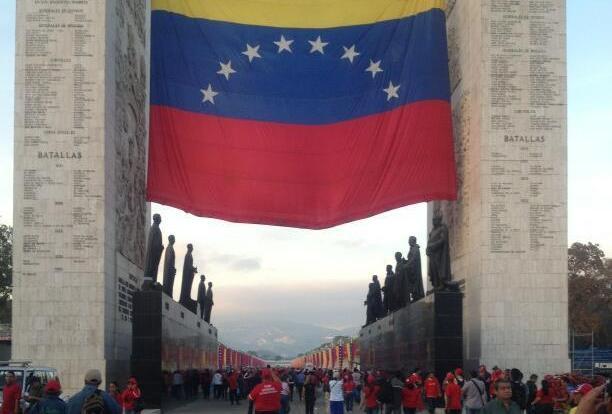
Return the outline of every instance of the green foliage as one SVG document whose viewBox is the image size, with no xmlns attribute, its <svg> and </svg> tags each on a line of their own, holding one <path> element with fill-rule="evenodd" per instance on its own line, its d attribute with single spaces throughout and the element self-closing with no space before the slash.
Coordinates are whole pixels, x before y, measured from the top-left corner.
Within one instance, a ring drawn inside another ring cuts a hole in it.
<svg viewBox="0 0 612 414">
<path fill-rule="evenodd" d="M 10 323 L 11 317 L 12 272 L 13 268 L 12 261 L 13 231 L 12 226 L 0 225 L 0 323 Z"/>
<path fill-rule="evenodd" d="M 606 263 L 604 253 L 597 244 L 588 243 L 584 244 L 576 242 L 568 249 L 569 307 L 569 316 L 570 330 L 580 333 L 595 332 L 595 346 L 602 347 L 612 346 L 612 327 L 610 315 L 612 314 L 612 267 Z"/>
</svg>

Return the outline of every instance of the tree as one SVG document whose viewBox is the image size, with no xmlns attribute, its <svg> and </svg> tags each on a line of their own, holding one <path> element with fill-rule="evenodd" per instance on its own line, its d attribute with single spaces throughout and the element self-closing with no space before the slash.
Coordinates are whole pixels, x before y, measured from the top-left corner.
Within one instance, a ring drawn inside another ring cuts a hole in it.
<svg viewBox="0 0 612 414">
<path fill-rule="evenodd" d="M 12 254 L 13 230 L 11 226 L 4 225 L 0 225 L 0 323 L 10 323 L 11 319 L 12 277 Z"/>
<path fill-rule="evenodd" d="M 610 315 L 612 311 L 612 268 L 607 264 L 604 253 L 597 244 L 588 243 L 584 244 L 576 242 L 568 249 L 569 322 L 571 331 L 582 332 L 594 332 L 596 346 L 603 347 L 612 345 L 612 327 L 610 323 Z"/>
</svg>

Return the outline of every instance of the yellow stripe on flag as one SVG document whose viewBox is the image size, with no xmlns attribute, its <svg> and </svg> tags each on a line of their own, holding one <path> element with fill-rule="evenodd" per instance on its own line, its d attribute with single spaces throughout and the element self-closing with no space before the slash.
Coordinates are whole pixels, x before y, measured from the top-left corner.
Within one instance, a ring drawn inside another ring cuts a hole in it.
<svg viewBox="0 0 612 414">
<path fill-rule="evenodd" d="M 446 0 L 152 0 L 152 10 L 164 10 L 189 17 L 251 25 L 290 28 L 326 28 L 370 24 L 383 21 L 404 18 L 437 8 L 444 10 L 446 6 Z"/>
</svg>

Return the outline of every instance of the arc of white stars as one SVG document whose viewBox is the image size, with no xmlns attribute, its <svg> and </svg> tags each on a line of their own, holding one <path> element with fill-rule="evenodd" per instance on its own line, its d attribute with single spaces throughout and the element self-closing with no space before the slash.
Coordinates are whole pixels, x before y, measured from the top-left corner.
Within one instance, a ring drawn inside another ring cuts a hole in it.
<svg viewBox="0 0 612 414">
<path fill-rule="evenodd" d="M 386 89 L 382 90 L 387 93 L 387 101 L 389 101 L 393 98 L 395 98 L 399 99 L 398 91 L 401 85 L 400 84 L 396 85 L 394 85 L 390 80 L 389 85 Z"/>
<path fill-rule="evenodd" d="M 343 57 L 342 55 L 341 59 L 348 59 L 350 62 L 352 64 L 356 56 L 360 55 L 360 53 L 355 50 L 355 45 L 353 45 L 349 48 L 343 46 L 344 52 Z"/>
<path fill-rule="evenodd" d="M 310 53 L 311 53 L 320 52 L 318 53 L 324 54 L 324 47 L 330 43 L 328 42 L 323 42 L 321 38 L 321 36 L 318 36 L 316 40 L 312 41 L 311 40 L 307 41 L 311 44 L 311 48 Z"/>
<path fill-rule="evenodd" d="M 366 72 L 371 72 L 372 74 L 372 78 L 375 78 L 376 74 L 380 72 L 383 72 L 383 70 L 384 69 L 380 68 L 381 60 L 375 62 L 371 60 L 370 59 L 370 64 L 368 68 L 367 67 Z"/>
<path fill-rule="evenodd" d="M 272 42 L 278 46 L 278 53 L 280 53 L 286 50 L 287 51 L 291 53 L 292 53 L 291 44 L 295 41 L 293 40 L 289 40 L 284 38 L 284 35 L 281 35 L 281 37 L 279 41 Z"/>
<path fill-rule="evenodd" d="M 231 60 L 230 60 L 226 63 L 219 62 L 220 64 L 221 69 L 215 73 L 222 75 L 227 79 L 225 80 L 229 80 L 231 74 L 236 73 L 236 72 L 231 66 Z"/>
<path fill-rule="evenodd" d="M 243 51 L 242 54 L 247 56 L 249 60 L 249 62 L 251 62 L 256 58 L 262 58 L 258 51 L 259 51 L 260 45 L 257 45 L 253 47 L 251 46 L 248 43 L 246 44 L 247 50 Z"/>
<path fill-rule="evenodd" d="M 209 102 L 215 105 L 214 98 L 217 94 L 218 96 L 218 92 L 215 92 L 212 88 L 211 84 L 209 83 L 207 89 L 202 89 L 200 90 L 203 95 L 202 103 Z"/>
</svg>

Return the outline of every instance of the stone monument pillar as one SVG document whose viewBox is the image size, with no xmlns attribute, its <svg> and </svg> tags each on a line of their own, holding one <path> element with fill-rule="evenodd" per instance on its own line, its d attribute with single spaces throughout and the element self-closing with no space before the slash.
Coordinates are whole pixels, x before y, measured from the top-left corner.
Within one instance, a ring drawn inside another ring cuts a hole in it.
<svg viewBox="0 0 612 414">
<path fill-rule="evenodd" d="M 142 284 L 146 234 L 149 221 L 145 193 L 148 110 L 149 5 L 147 0 L 86 0 L 57 2 L 22 0 L 17 2 L 16 43 L 14 202 L 14 229 L 13 358 L 57 368 L 65 391 L 71 393 L 81 388 L 86 369 L 99 368 L 107 382 L 111 378 L 123 382 L 127 378 L 131 351 L 132 292 Z"/>
<path fill-rule="evenodd" d="M 522 369 L 525 374 L 563 372 L 568 370 L 567 227 L 566 15 L 564 0 L 477 0 L 463 1 L 451 0 L 448 5 L 447 20 L 456 159 L 458 172 L 458 201 L 430 203 L 428 223 L 434 214 L 440 212 L 449 228 L 453 279 L 464 283 L 464 359 L 470 367 L 480 363 Z"/>
</svg>

